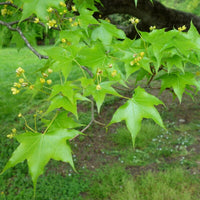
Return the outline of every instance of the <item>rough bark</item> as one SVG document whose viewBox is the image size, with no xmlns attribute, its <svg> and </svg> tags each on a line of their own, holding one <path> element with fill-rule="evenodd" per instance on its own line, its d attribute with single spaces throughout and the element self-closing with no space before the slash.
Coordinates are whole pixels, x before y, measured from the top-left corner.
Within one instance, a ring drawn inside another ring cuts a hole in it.
<svg viewBox="0 0 200 200">
<path fill-rule="evenodd" d="M 101 0 L 103 7 L 99 5 L 98 6 L 99 9 L 103 16 L 107 16 L 114 13 L 129 14 L 140 19 L 141 23 L 138 24 L 138 28 L 142 31 L 148 31 L 150 26 L 154 26 L 154 25 L 158 28 L 166 28 L 166 30 L 171 30 L 171 29 L 180 27 L 184 25 L 188 28 L 190 27 L 191 20 L 199 32 L 200 34 L 200 17 L 197 16 L 193 14 L 173 9 L 167 7 L 163 5 L 159 2 L 155 0 L 153 0 L 153 4 L 148 0 L 138 0 L 138 3 L 136 7 L 134 1 L 135 0 Z"/>
</svg>

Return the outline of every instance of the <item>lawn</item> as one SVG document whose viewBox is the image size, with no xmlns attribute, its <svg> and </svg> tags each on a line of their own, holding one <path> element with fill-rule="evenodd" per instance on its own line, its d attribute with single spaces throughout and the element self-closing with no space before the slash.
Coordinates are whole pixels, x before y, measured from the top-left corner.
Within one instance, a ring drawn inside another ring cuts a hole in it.
<svg viewBox="0 0 200 200">
<path fill-rule="evenodd" d="M 200 199 L 200 129 L 200 101 L 197 96 L 193 102 L 188 96 L 184 96 L 182 104 L 179 104 L 168 92 L 164 92 L 159 98 L 166 104 L 166 108 L 162 107 L 158 108 L 164 120 L 167 130 L 162 129 L 149 120 L 144 120 L 142 128 L 136 140 L 135 148 L 133 148 L 130 134 L 123 123 L 119 124 L 114 124 L 107 130 L 103 127 L 97 124 L 92 125 L 86 132 L 84 136 L 80 136 L 71 142 L 73 153 L 73 157 L 78 173 L 73 172 L 69 165 L 61 162 L 52 161 L 47 165 L 45 173 L 39 178 L 37 188 L 36 199 L 41 200 L 54 200 L 58 199 L 63 200 L 107 200 L 111 199 L 116 200 L 195 200 Z M 12 128 L 16 128 L 18 135 L 24 131 L 24 124 L 23 120 L 17 117 L 20 111 L 26 116 L 27 120 L 33 121 L 32 117 L 36 110 L 45 109 L 46 105 L 42 100 L 42 95 L 37 95 L 33 98 L 27 93 L 21 93 L 13 96 L 10 89 L 16 80 L 15 69 L 22 66 L 33 81 L 38 71 L 46 61 L 40 60 L 26 48 L 19 51 L 13 48 L 0 49 L 0 83 L 1 87 L 0 100 L 0 126 L 1 130 L 0 143 L 0 172 L 11 155 L 13 151 L 18 145 L 15 139 L 10 139 L 5 136 L 11 133 Z M 33 187 L 25 161 L 0 176 L 0 199 L 5 200 L 26 200 L 33 198 Z M 104 104 L 100 116 L 95 113 L 96 119 L 101 122 L 107 124 L 110 120 L 115 109 L 122 104 L 122 100 L 118 98 L 108 97 L 108 99 Z M 79 117 L 81 123 L 86 124 L 91 120 L 90 105 L 85 103 L 79 106 Z M 156 90 L 147 91 L 156 95 L 160 92 Z M 73 72 L 75 77 L 77 72 Z M 39 51 L 43 51 L 41 47 Z"/>
</svg>

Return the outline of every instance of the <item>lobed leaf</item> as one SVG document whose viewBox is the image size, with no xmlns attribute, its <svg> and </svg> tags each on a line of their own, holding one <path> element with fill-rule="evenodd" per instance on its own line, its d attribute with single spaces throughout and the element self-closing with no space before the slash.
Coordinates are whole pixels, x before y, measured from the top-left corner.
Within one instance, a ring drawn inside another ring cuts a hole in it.
<svg viewBox="0 0 200 200">
<path fill-rule="evenodd" d="M 3 173 L 8 169 L 12 167 L 25 160 L 27 160 L 28 165 L 30 174 L 35 188 L 36 188 L 36 183 L 39 176 L 43 173 L 45 165 L 52 159 L 59 161 L 67 162 L 71 165 L 74 170 L 74 166 L 71 153 L 71 149 L 69 145 L 65 141 L 72 139 L 77 136 L 79 132 L 75 130 L 59 129 L 55 129 L 44 134 L 38 133 L 27 132 L 16 136 L 17 140 L 20 144 L 14 152 L 8 162 L 4 168 L 2 172 Z"/>
<path fill-rule="evenodd" d="M 141 123 L 144 118 L 150 118 L 152 119 L 159 125 L 163 128 L 165 128 L 162 120 L 158 112 L 154 106 L 156 105 L 163 104 L 162 101 L 161 101 L 154 96 L 149 94 L 143 89 L 139 87 L 135 89 L 135 94 L 133 94 L 133 97 L 129 100 L 116 111 L 113 116 L 112 119 L 108 125 L 108 126 L 114 123 L 117 123 L 121 121 L 125 120 L 126 124 L 127 127 L 131 134 L 132 138 L 133 145 L 134 145 L 136 137 L 141 128 Z"/>
</svg>

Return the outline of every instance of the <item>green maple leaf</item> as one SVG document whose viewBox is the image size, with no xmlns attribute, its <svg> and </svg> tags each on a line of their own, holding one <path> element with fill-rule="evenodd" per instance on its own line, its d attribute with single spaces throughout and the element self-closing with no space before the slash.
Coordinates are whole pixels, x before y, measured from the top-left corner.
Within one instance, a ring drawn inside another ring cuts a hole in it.
<svg viewBox="0 0 200 200">
<path fill-rule="evenodd" d="M 73 88 L 74 88 L 72 84 L 70 83 L 72 82 L 66 81 L 64 85 L 55 85 L 52 87 L 52 91 L 50 97 L 51 98 L 55 96 L 56 95 L 61 92 L 63 95 L 69 99 L 71 103 L 74 103 L 74 94 L 75 96 L 74 92 Z"/>
<path fill-rule="evenodd" d="M 73 66 L 74 66 L 74 60 L 79 49 L 78 46 L 73 46 L 71 47 L 65 48 L 65 49 L 61 47 L 54 47 L 46 50 L 47 53 L 49 57 L 53 59 L 54 62 L 52 66 L 52 69 L 56 72 L 62 71 L 63 74 L 65 78 L 66 81 L 68 77 L 68 76 L 71 71 Z"/>
<path fill-rule="evenodd" d="M 187 84 L 188 85 L 192 85 L 196 86 L 199 91 L 200 89 L 200 85 L 196 80 L 193 74 L 188 72 L 187 72 L 183 74 L 177 73 L 179 72 L 173 72 L 175 73 L 167 74 L 166 74 L 158 78 L 162 80 L 161 91 L 161 92 L 167 88 L 171 88 L 172 87 L 180 102 L 181 102 L 183 93 L 184 93 Z"/>
<path fill-rule="evenodd" d="M 60 129 L 73 129 L 79 127 L 84 125 L 82 124 L 80 124 L 75 121 L 72 117 L 68 116 L 68 112 L 66 111 L 59 113 L 58 115 L 51 125 L 49 129 L 49 130 Z M 50 120 L 42 119 L 42 122 L 47 126 L 49 125 L 51 121 Z"/>
<path fill-rule="evenodd" d="M 50 7 L 58 7 L 60 1 L 56 0 L 23 0 L 24 4 L 23 5 L 23 9 L 22 16 L 21 20 L 22 20 L 32 15 L 32 14 L 36 14 L 37 17 L 43 20 L 46 20 L 46 18 L 48 15 L 47 9 Z M 65 1 L 60 0 L 63 2 Z"/>
<path fill-rule="evenodd" d="M 45 112 L 47 113 L 52 111 L 57 108 L 61 108 L 61 107 L 65 109 L 66 111 L 70 111 L 72 113 L 78 118 L 77 111 L 77 102 L 75 101 L 72 103 L 69 99 L 64 96 L 60 95 L 58 95 L 54 97 L 51 101 L 51 103 L 47 111 Z"/>
<path fill-rule="evenodd" d="M 43 173 L 45 165 L 52 159 L 59 161 L 68 162 L 72 167 L 75 171 L 71 153 L 71 149 L 69 145 L 66 141 L 72 139 L 80 133 L 77 130 L 58 129 L 57 130 L 46 132 L 45 134 L 28 132 L 16 136 L 17 140 L 20 144 L 14 152 L 8 162 L 4 168 L 2 172 L 3 173 L 8 169 L 12 167 L 25 160 L 27 160 L 30 174 L 35 188 L 36 188 L 36 183 L 39 176 Z"/>
<path fill-rule="evenodd" d="M 133 145 L 134 145 L 136 137 L 141 128 L 141 123 L 144 118 L 150 118 L 154 120 L 157 124 L 164 128 L 164 125 L 162 120 L 158 112 L 154 106 L 154 105 L 163 104 L 162 101 L 161 101 L 154 96 L 149 94 L 143 89 L 139 87 L 135 90 L 135 94 L 133 94 L 133 97 L 129 100 L 116 111 L 111 121 L 108 125 L 108 126 L 114 123 L 116 123 L 125 120 L 126 124 L 127 127 L 130 132 L 132 137 Z"/>
<path fill-rule="evenodd" d="M 102 89 L 98 90 L 96 89 L 97 85 L 93 84 L 87 87 L 86 88 L 84 92 L 84 95 L 87 96 L 92 95 L 95 100 L 97 105 L 98 113 L 100 112 L 101 105 L 102 105 L 105 98 L 106 94 L 109 94 L 121 97 L 123 97 L 115 91 L 112 87 L 111 85 L 115 83 L 116 82 L 110 81 L 105 81 L 107 82 L 103 82 L 99 84 L 101 88 Z"/>
<path fill-rule="evenodd" d="M 125 39 L 125 33 L 121 30 L 117 29 L 114 25 L 102 20 L 100 20 L 101 22 L 100 26 L 98 27 L 93 31 L 91 36 L 92 40 L 96 41 L 97 39 L 101 40 L 105 47 L 109 46 L 111 44 L 113 37 L 121 39 Z"/>
</svg>

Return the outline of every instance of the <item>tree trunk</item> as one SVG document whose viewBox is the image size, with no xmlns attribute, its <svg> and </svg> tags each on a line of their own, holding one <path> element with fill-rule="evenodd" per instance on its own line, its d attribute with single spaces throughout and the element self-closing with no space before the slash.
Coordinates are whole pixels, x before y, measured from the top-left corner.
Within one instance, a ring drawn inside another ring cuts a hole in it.
<svg viewBox="0 0 200 200">
<path fill-rule="evenodd" d="M 150 0 L 138 0 L 138 3 L 136 7 L 135 4 L 134 0 L 101 0 L 103 7 L 99 5 L 98 6 L 99 9 L 103 16 L 107 16 L 114 13 L 129 14 L 132 16 L 139 18 L 141 21 L 138 25 L 138 29 L 142 31 L 149 31 L 149 27 L 152 26 L 156 26 L 156 28 L 166 28 L 166 30 L 171 30 L 171 29 L 180 27 L 184 25 L 189 29 L 191 21 L 193 22 L 193 23 L 200 34 L 200 17 L 197 16 L 193 14 L 173 9 L 169 8 L 166 7 L 159 2 L 155 0 L 151 4 Z"/>
</svg>

